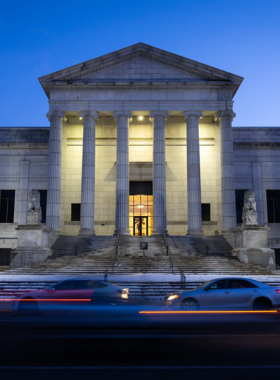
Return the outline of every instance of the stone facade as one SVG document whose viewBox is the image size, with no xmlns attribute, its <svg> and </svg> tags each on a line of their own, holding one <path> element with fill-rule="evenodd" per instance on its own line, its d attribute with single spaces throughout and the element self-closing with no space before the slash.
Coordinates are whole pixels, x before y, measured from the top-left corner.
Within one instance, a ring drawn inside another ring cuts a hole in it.
<svg viewBox="0 0 280 380">
<path fill-rule="evenodd" d="M 266 189 L 280 189 L 280 175 L 278 163 L 280 159 L 280 128 L 231 128 L 233 98 L 243 78 L 143 44 L 138 44 L 40 78 L 39 79 L 49 99 L 49 112 L 50 128 L 0 128 L 0 190 L 15 189 L 15 202 L 14 223 L 0 223 L 0 243 L 3 248 L 16 246 L 17 228 L 20 218 L 24 219 L 25 208 L 21 206 L 31 190 L 48 190 L 47 228 L 68 235 L 76 235 L 83 231 L 100 235 L 111 235 L 117 229 L 127 230 L 129 181 L 151 181 L 159 185 L 153 190 L 159 195 L 156 208 L 158 229 L 167 229 L 169 234 L 182 235 L 189 233 L 221 234 L 236 227 L 234 189 L 255 190 L 260 224 L 267 224 Z M 268 242 L 280 248 L 280 236 L 278 225 L 269 225 Z M 82 204 L 83 223 L 71 220 L 71 204 Z M 200 198 L 202 204 L 210 204 L 210 221 L 201 221 Z M 92 131 L 95 126 L 95 153 L 90 144 L 83 144 L 83 134 L 93 141 Z M 95 190 L 91 185 L 95 180 Z M 188 195 L 188 183 L 191 191 Z"/>
</svg>

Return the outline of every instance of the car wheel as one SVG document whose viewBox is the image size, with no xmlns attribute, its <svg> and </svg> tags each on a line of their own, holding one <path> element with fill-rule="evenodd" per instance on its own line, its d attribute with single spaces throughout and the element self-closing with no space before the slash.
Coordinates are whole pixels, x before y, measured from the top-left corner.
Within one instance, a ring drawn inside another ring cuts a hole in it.
<svg viewBox="0 0 280 380">
<path fill-rule="evenodd" d="M 192 311 L 201 309 L 200 308 L 199 302 L 192 298 L 187 298 L 182 301 L 180 306 L 181 310 Z"/>
<path fill-rule="evenodd" d="M 26 298 L 19 302 L 18 309 L 18 311 L 25 314 L 35 314 L 39 312 L 38 304 L 34 299 L 30 298 Z M 25 299 L 29 301 L 24 301 Z"/>
<path fill-rule="evenodd" d="M 265 298 L 261 298 L 256 300 L 255 299 L 253 306 L 253 310 L 271 310 L 272 308 L 271 302 L 267 299 Z"/>
</svg>

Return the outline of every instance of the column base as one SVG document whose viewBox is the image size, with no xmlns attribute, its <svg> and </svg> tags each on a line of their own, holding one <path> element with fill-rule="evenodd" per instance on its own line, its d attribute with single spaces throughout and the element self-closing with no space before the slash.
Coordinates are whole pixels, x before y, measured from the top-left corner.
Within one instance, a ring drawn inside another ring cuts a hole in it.
<svg viewBox="0 0 280 380">
<path fill-rule="evenodd" d="M 187 232 L 187 236 L 196 237 L 203 237 L 205 236 L 202 230 L 188 230 Z"/>
<path fill-rule="evenodd" d="M 130 230 L 128 229 L 121 229 L 117 230 L 117 228 L 114 232 L 114 235 L 118 235 L 119 232 L 120 234 L 121 235 L 130 235 Z"/>
<path fill-rule="evenodd" d="M 80 230 L 78 236 L 91 236 L 95 235 L 95 230 L 93 229 L 83 228 L 81 229 Z"/>
</svg>

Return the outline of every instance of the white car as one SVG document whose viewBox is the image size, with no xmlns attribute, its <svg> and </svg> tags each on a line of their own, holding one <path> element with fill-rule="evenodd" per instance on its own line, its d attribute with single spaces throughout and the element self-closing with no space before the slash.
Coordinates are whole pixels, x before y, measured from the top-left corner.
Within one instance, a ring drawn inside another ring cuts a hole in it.
<svg viewBox="0 0 280 380">
<path fill-rule="evenodd" d="M 87 279 L 73 279 L 60 282 L 53 285 L 45 289 L 25 293 L 20 296 L 14 301 L 12 303 L 12 309 L 15 311 L 34 311 L 50 309 L 54 307 L 56 308 L 60 305 L 85 305 L 116 302 L 128 300 L 129 290 L 128 288 L 122 288 L 111 283 L 102 281 L 97 281 L 89 278 Z"/>
<path fill-rule="evenodd" d="M 167 295 L 164 300 L 167 307 L 178 307 L 183 310 L 200 310 L 198 309 L 209 310 L 214 309 L 223 310 L 227 309 L 232 310 L 271 310 L 269 309 L 280 307 L 280 288 L 270 286 L 254 280 L 245 278 L 222 278 L 209 281 L 194 289 Z"/>
</svg>

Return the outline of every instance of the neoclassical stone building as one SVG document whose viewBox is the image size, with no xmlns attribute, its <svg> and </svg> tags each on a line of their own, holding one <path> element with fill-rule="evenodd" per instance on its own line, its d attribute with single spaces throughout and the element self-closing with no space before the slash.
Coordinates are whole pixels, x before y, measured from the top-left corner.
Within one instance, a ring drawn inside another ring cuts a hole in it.
<svg viewBox="0 0 280 380">
<path fill-rule="evenodd" d="M 231 128 L 234 115 L 233 99 L 244 78 L 144 44 L 140 43 L 39 78 L 41 84 L 49 100 L 49 109 L 47 116 L 50 123 L 50 128 L 0 128 L 0 186 L 1 194 L 0 245 L 4 248 L 16 247 L 17 227 L 26 223 L 28 193 L 32 190 L 40 190 L 43 216 L 48 231 L 67 235 L 90 234 L 108 235 L 118 231 L 135 235 L 148 235 L 168 230 L 168 234 L 181 235 L 221 234 L 233 230 L 240 221 L 240 210 L 244 191 L 250 189 L 255 190 L 260 224 L 269 224 L 269 243 L 274 248 L 280 247 L 280 194 L 280 128 Z"/>
</svg>

